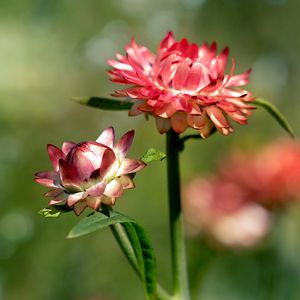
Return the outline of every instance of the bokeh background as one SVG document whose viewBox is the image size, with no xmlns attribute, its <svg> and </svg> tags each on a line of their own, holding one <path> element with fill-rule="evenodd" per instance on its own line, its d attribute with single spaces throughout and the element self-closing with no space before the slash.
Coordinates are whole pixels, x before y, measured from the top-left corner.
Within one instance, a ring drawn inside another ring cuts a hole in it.
<svg viewBox="0 0 300 300">
<path fill-rule="evenodd" d="M 140 157 L 150 146 L 164 150 L 164 137 L 157 133 L 152 118 L 147 123 L 143 117 L 130 118 L 123 112 L 104 112 L 76 104 L 70 100 L 72 96 L 91 95 L 108 96 L 117 87 L 106 78 L 106 59 L 123 50 L 133 35 L 137 41 L 154 49 L 168 30 L 173 30 L 177 39 L 184 37 L 198 43 L 217 40 L 220 48 L 229 45 L 233 56 L 237 57 L 237 72 L 253 67 L 249 90 L 274 102 L 289 119 L 297 134 L 300 129 L 299 114 L 300 76 L 299 1 L 285 0 L 253 0 L 249 1 L 231 0 L 91 0 L 81 1 L 59 0 L 1 0 L 0 5 L 0 236 L 0 299 L 11 300 L 74 300 L 109 300 L 144 299 L 142 286 L 125 260 L 108 229 L 76 240 L 65 240 L 67 233 L 78 220 L 71 214 L 54 219 L 44 219 L 36 212 L 46 206 L 45 189 L 35 184 L 32 179 L 34 172 L 50 168 L 45 146 L 48 142 L 59 145 L 66 140 L 78 141 L 95 139 L 102 130 L 113 124 L 119 134 L 136 127 L 136 139 L 130 155 Z M 207 300 L 300 299 L 299 277 L 300 273 L 300 208 L 287 209 L 276 224 L 267 246 L 249 251 L 231 251 L 211 247 L 199 240 L 188 241 L 189 261 L 194 298 Z M 159 278 L 165 286 L 170 287 L 169 269 L 168 216 L 166 200 L 165 163 L 155 162 L 136 178 L 137 189 L 126 193 L 117 203 L 117 209 L 143 223 L 151 236 L 157 253 Z M 257 110 L 250 119 L 248 126 L 235 125 L 236 133 L 226 138 L 216 134 L 204 142 L 190 141 L 182 158 L 182 178 L 185 183 L 195 175 L 212 172 L 228 151 L 234 148 L 247 149 L 256 147 L 286 133 L 263 110 Z"/>
</svg>

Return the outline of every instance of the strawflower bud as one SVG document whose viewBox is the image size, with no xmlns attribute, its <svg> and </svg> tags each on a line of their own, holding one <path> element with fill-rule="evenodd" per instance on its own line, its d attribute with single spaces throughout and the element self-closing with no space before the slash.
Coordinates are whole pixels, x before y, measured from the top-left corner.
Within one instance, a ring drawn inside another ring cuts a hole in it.
<svg viewBox="0 0 300 300">
<path fill-rule="evenodd" d="M 35 181 L 40 184 L 52 188 L 44 195 L 51 198 L 48 205 L 59 205 L 64 204 L 73 209 L 76 215 L 80 215 L 86 207 L 96 210 L 103 204 L 110 206 L 115 204 L 116 199 L 122 195 L 124 190 L 134 188 L 134 184 L 130 175 L 139 171 L 147 165 L 143 162 L 135 159 L 126 158 L 126 155 L 132 143 L 134 135 L 134 130 L 130 131 L 123 135 L 117 144 L 115 141 L 115 133 L 113 128 L 110 127 L 103 131 L 96 141 L 89 141 L 76 144 L 72 142 L 64 142 L 61 149 L 53 145 L 48 145 L 48 154 L 53 166 L 53 170 L 49 171 L 36 173 Z"/>
</svg>

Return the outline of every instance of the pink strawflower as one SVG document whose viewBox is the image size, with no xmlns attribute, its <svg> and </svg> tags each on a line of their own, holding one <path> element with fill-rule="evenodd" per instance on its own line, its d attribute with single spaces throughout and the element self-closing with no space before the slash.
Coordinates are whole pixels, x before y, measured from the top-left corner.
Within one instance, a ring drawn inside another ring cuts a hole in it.
<svg viewBox="0 0 300 300">
<path fill-rule="evenodd" d="M 275 208 L 300 199 L 300 146 L 299 142 L 288 140 L 280 140 L 266 146 L 257 152 L 250 153 L 244 152 L 234 153 L 225 160 L 220 166 L 219 175 L 223 180 L 235 182 L 237 184 L 255 201 L 269 208 Z"/>
<path fill-rule="evenodd" d="M 201 231 L 206 233 L 221 243 L 230 246 L 240 247 L 251 246 L 261 240 L 269 231 L 274 209 L 279 210 L 293 203 L 300 202 L 300 143 L 294 141 L 279 140 L 256 152 L 235 152 L 223 159 L 214 177 L 210 179 L 197 178 L 187 185 L 185 189 L 183 205 L 187 222 L 191 231 L 197 233 Z"/>
<path fill-rule="evenodd" d="M 127 158 L 125 157 L 132 143 L 134 135 L 134 130 L 130 131 L 123 135 L 117 144 L 115 141 L 114 128 L 110 127 L 103 131 L 96 141 L 84 142 L 76 144 L 72 142 L 64 142 L 61 149 L 53 145 L 48 145 L 48 154 L 53 166 L 54 171 L 40 172 L 36 174 L 35 180 L 38 184 L 53 188 L 44 195 L 51 198 L 49 205 L 67 204 L 69 207 L 73 208 L 76 215 L 80 215 L 85 208 L 89 207 L 94 210 L 98 210 L 101 204 L 114 205 L 117 197 L 119 197 L 123 194 L 123 190 L 133 188 L 134 184 L 130 175 L 139 171 L 145 167 L 145 163 L 139 160 Z"/>
<path fill-rule="evenodd" d="M 246 248 L 254 246 L 266 236 L 269 231 L 271 222 L 271 215 L 265 208 L 247 198 L 242 188 L 238 185 L 229 181 L 224 181 L 219 178 L 214 178 L 207 180 L 196 178 L 185 187 L 183 205 L 185 218 L 190 233 L 194 235 L 202 232 L 219 243 L 227 247 L 240 248 Z"/>
<path fill-rule="evenodd" d="M 128 113 L 131 117 L 142 113 L 151 114 L 156 118 L 157 128 L 161 134 L 171 129 L 181 134 L 188 127 L 196 129 L 203 138 L 209 136 L 214 127 L 223 134 L 227 135 L 234 131 L 228 120 L 228 116 L 239 124 L 247 124 L 247 118 L 254 107 L 249 104 L 254 99 L 249 92 L 239 87 L 248 83 L 250 70 L 238 75 L 234 75 L 235 63 L 233 58 L 230 73 L 225 75 L 225 70 L 228 58 L 229 48 L 227 47 L 218 55 L 216 42 L 209 45 L 205 43 L 200 46 L 188 42 L 185 38 L 178 42 L 173 38 L 173 33 L 169 32 L 161 42 L 155 55 L 146 46 L 138 46 L 133 38 L 130 45 L 126 46 L 126 55 L 116 54 L 117 60 L 108 60 L 108 64 L 114 68 L 108 72 L 113 82 L 132 86 L 122 90 L 116 91 L 115 95 L 121 97 L 128 97 L 134 99 L 134 104 Z"/>
</svg>

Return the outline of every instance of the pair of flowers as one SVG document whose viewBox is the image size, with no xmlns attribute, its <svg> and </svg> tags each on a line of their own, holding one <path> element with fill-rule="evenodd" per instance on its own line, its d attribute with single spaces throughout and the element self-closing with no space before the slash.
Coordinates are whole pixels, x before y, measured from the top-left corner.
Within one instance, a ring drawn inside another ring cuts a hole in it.
<svg viewBox="0 0 300 300">
<path fill-rule="evenodd" d="M 234 152 L 224 160 L 214 175 L 209 178 L 197 177 L 185 186 L 183 204 L 187 223 L 192 234 L 204 233 L 225 246 L 240 248 L 253 246 L 265 237 L 271 228 L 273 212 L 292 203 L 299 203 L 300 195 L 300 142 L 279 140 L 254 153 Z"/>
<path fill-rule="evenodd" d="M 126 55 L 116 54 L 117 60 L 108 60 L 109 65 L 114 68 L 108 72 L 111 80 L 117 83 L 131 86 L 123 90 L 116 91 L 115 95 L 119 97 L 130 97 L 133 103 L 128 115 L 150 114 L 155 117 L 158 131 L 163 134 L 172 129 L 179 134 L 190 128 L 196 129 L 203 138 L 208 137 L 215 128 L 224 135 L 231 133 L 233 129 L 229 122 L 228 117 L 240 124 L 245 124 L 248 116 L 253 108 L 250 103 L 253 99 L 250 93 L 239 87 L 248 83 L 250 70 L 238 75 L 234 75 L 235 63 L 233 59 L 229 74 L 224 74 L 228 58 L 229 49 L 225 48 L 218 56 L 216 43 L 209 45 L 205 43 L 200 47 L 183 39 L 179 42 L 175 41 L 173 35 L 170 31 L 161 42 L 155 55 L 146 47 L 137 45 L 133 39 L 126 49 Z M 37 173 L 35 181 L 52 189 L 45 195 L 51 198 L 49 205 L 56 205 L 65 203 L 79 215 L 87 206 L 97 211 L 101 204 L 113 205 L 116 198 L 122 195 L 124 189 L 134 188 L 131 174 L 143 169 L 146 165 L 141 161 L 125 157 L 132 142 L 134 132 L 130 131 L 123 136 L 116 145 L 113 128 L 107 128 L 95 142 L 85 142 L 78 144 L 68 142 L 63 144 L 62 149 L 52 145 L 48 145 L 48 153 L 52 163 L 54 171 Z"/>
</svg>

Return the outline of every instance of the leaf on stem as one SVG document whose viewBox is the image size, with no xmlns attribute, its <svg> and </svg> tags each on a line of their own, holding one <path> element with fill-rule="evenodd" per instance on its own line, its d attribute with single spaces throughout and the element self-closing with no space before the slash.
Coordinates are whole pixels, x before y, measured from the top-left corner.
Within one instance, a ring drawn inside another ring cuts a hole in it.
<svg viewBox="0 0 300 300">
<path fill-rule="evenodd" d="M 124 215 L 114 211 L 110 210 L 111 211 L 101 211 L 93 213 L 82 219 L 72 228 L 67 237 L 67 238 L 71 239 L 72 238 L 76 238 L 96 231 L 107 227 L 113 224 L 128 222 L 135 222 L 134 220 Z"/>
<path fill-rule="evenodd" d="M 158 150 L 154 148 L 149 148 L 146 153 L 142 156 L 140 160 L 141 160 L 146 163 L 152 162 L 153 161 L 162 160 L 166 158 L 166 154 L 161 151 Z"/>
<path fill-rule="evenodd" d="M 41 209 L 38 213 L 44 217 L 48 218 L 49 217 L 57 217 L 64 213 L 70 212 L 71 210 L 71 209 L 64 205 L 55 205 L 57 206 L 52 206 L 45 208 Z"/>
<path fill-rule="evenodd" d="M 149 300 L 157 299 L 156 290 L 157 283 L 156 272 L 156 260 L 153 248 L 150 240 L 147 236 L 142 226 L 136 223 L 136 221 L 131 218 L 112 210 L 106 210 L 93 213 L 83 219 L 76 225 L 72 229 L 66 238 L 76 238 L 96 231 L 110 226 L 123 252 L 143 282 Z"/>
<path fill-rule="evenodd" d="M 132 107 L 133 103 L 128 101 L 112 99 L 105 98 L 99 97 L 73 97 L 72 99 L 78 103 L 84 105 L 104 110 L 116 110 L 114 111 L 123 110 L 128 110 Z"/>
<path fill-rule="evenodd" d="M 296 137 L 295 136 L 292 127 L 291 127 L 286 119 L 277 108 L 275 105 L 264 99 L 260 98 L 259 98 L 252 102 L 251 103 L 253 104 L 262 107 L 273 116 L 283 129 L 287 131 L 292 138 Z"/>
</svg>

